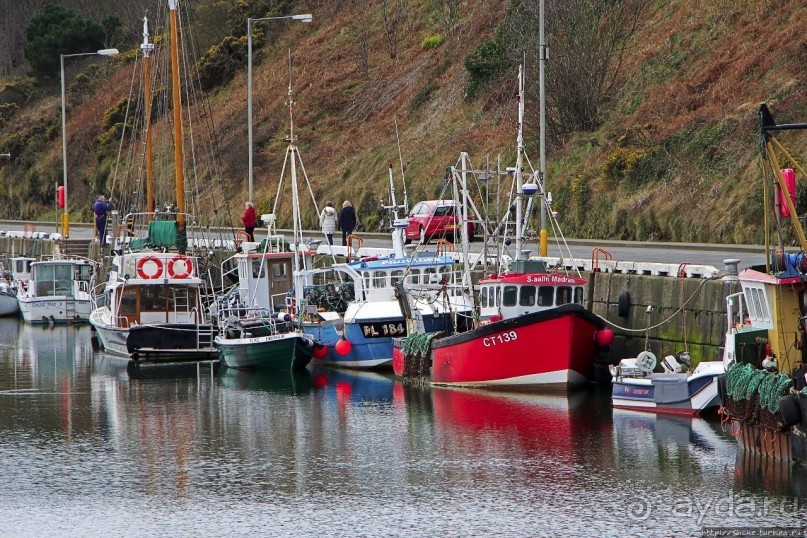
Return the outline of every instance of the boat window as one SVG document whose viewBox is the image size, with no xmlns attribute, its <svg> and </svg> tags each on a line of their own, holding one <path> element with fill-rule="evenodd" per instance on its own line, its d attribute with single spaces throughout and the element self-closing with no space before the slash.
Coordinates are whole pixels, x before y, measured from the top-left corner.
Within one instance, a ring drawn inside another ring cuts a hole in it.
<svg viewBox="0 0 807 538">
<path fill-rule="evenodd" d="M 137 315 L 137 308 L 138 288 L 134 287 L 127 287 L 122 291 L 119 311 L 121 315 Z"/>
<path fill-rule="evenodd" d="M 83 265 L 81 266 L 77 266 L 78 272 L 77 279 L 84 281 L 90 281 L 92 274 L 92 267 L 88 265 Z"/>
<path fill-rule="evenodd" d="M 38 266 L 34 269 L 33 274 L 36 285 L 36 292 L 37 296 L 50 296 L 54 295 L 53 276 L 53 267 L 49 265 Z"/>
<path fill-rule="evenodd" d="M 501 289 L 498 285 L 494 287 L 495 293 L 495 302 L 494 306 L 498 307 L 501 303 Z"/>
<path fill-rule="evenodd" d="M 362 274 L 364 285 L 365 290 L 367 290 L 370 288 L 371 280 L 371 276 L 369 271 L 364 271 L 360 274 Z"/>
<path fill-rule="evenodd" d="M 15 261 L 16 267 L 15 272 L 19 273 L 23 273 L 28 271 L 28 266 L 27 268 L 26 260 L 17 260 Z"/>
<path fill-rule="evenodd" d="M 393 286 L 402 280 L 403 276 L 403 270 L 398 269 L 400 270 L 393 270 L 391 273 L 391 285 Z"/>
<path fill-rule="evenodd" d="M 276 263 L 272 265 L 272 274 L 273 278 L 283 278 L 287 276 L 287 263 Z"/>
<path fill-rule="evenodd" d="M 574 302 L 578 304 L 583 305 L 583 296 L 584 298 L 583 291 L 584 293 L 583 287 L 578 286 L 574 288 Z"/>
<path fill-rule="evenodd" d="M 262 260 L 253 260 L 252 265 L 252 274 L 253 278 L 261 278 L 265 277 L 266 273 L 265 263 L 262 263 Z"/>
<path fill-rule="evenodd" d="M 383 288 L 387 287 L 387 273 L 384 271 L 375 271 L 373 281 L 373 287 L 378 288 Z"/>
<path fill-rule="evenodd" d="M 72 291 L 73 285 L 73 273 L 71 265 L 54 265 L 54 295 L 62 295 L 69 296 L 73 295 Z"/>
<path fill-rule="evenodd" d="M 505 286 L 504 289 L 502 303 L 503 306 L 507 307 L 516 305 L 518 289 L 516 286 Z"/>
<path fill-rule="evenodd" d="M 536 294 L 536 290 L 535 286 L 525 285 L 520 286 L 519 301 L 519 305 L 522 306 L 529 307 L 534 306 L 535 302 Z"/>
<path fill-rule="evenodd" d="M 557 289 L 557 298 L 556 303 L 558 306 L 570 303 L 572 299 L 572 291 L 571 287 L 567 286 L 559 286 Z"/>
<path fill-rule="evenodd" d="M 539 286 L 538 291 L 537 301 L 537 305 L 543 307 L 548 307 L 553 305 L 554 294 L 554 290 L 552 286 Z"/>
<path fill-rule="evenodd" d="M 435 276 L 431 276 L 436 274 L 436 269 L 433 267 L 429 267 L 424 270 L 423 275 L 423 283 L 426 284 L 430 283 L 434 283 L 438 281 Z"/>
<path fill-rule="evenodd" d="M 420 283 L 420 270 L 418 269 L 412 269 L 411 272 L 410 279 L 411 283 L 416 284 Z"/>
<path fill-rule="evenodd" d="M 757 293 L 759 294 L 760 312 L 762 319 L 767 322 L 770 321 L 770 315 L 767 307 L 767 303 L 762 289 L 756 289 Z"/>
<path fill-rule="evenodd" d="M 481 298 L 480 302 L 482 307 L 487 307 L 488 305 L 488 287 L 484 285 L 481 289 Z"/>
</svg>

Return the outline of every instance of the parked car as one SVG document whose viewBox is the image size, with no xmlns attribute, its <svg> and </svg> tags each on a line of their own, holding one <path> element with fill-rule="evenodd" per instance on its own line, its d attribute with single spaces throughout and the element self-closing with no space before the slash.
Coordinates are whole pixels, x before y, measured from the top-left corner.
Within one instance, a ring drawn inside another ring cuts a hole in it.
<svg viewBox="0 0 807 538">
<path fill-rule="evenodd" d="M 405 231 L 405 237 L 407 244 L 413 240 L 426 243 L 433 238 L 449 238 L 454 241 L 459 240 L 459 218 L 457 214 L 460 212 L 458 207 L 452 200 L 429 200 L 422 201 L 415 205 L 408 216 L 409 224 Z M 471 221 L 466 224 L 469 240 L 474 241 L 474 225 Z"/>
</svg>

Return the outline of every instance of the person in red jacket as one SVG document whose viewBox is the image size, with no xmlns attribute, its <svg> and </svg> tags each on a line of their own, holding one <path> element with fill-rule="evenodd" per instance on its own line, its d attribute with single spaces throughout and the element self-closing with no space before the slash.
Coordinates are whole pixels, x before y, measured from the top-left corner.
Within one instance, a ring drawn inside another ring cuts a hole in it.
<svg viewBox="0 0 807 538">
<path fill-rule="evenodd" d="M 252 202 L 247 202 L 245 211 L 241 217 L 242 222 L 244 226 L 245 231 L 249 237 L 249 241 L 254 241 L 254 237 L 253 233 L 255 228 L 257 224 L 257 218 L 255 209 Z"/>
</svg>

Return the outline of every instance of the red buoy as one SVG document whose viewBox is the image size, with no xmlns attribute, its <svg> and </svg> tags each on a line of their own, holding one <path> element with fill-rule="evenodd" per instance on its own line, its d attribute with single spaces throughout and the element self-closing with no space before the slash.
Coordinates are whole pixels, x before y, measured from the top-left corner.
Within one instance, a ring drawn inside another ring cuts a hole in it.
<svg viewBox="0 0 807 538">
<path fill-rule="evenodd" d="M 324 345 L 320 344 L 315 344 L 313 351 L 314 358 L 319 359 L 324 359 L 327 355 L 328 348 Z"/>
<path fill-rule="evenodd" d="M 606 347 L 610 346 L 613 342 L 614 337 L 614 333 L 612 329 L 608 328 L 604 328 L 596 332 L 596 340 L 597 344 L 601 347 Z"/>
<path fill-rule="evenodd" d="M 352 345 L 349 340 L 345 339 L 346 338 L 341 338 L 335 345 L 335 349 L 337 353 L 341 355 L 345 355 L 349 354 L 352 348 Z"/>
</svg>

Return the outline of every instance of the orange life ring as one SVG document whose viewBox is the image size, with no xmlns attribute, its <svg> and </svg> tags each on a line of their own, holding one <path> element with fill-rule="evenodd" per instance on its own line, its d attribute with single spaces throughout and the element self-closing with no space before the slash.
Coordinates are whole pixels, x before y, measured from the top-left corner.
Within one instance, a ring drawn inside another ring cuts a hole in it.
<svg viewBox="0 0 807 538">
<path fill-rule="evenodd" d="M 137 272 L 140 277 L 144 279 L 157 279 L 162 275 L 163 271 L 163 265 L 162 260 L 154 256 L 147 256 L 140 259 L 137 264 Z M 156 264 L 157 270 L 152 274 L 147 273 L 144 269 L 144 265 L 151 260 Z"/>
<path fill-rule="evenodd" d="M 193 268 L 192 260 L 186 256 L 181 254 L 176 254 L 168 263 L 167 269 L 170 278 L 183 279 L 188 277 L 191 275 Z M 182 272 L 176 272 L 174 268 L 175 262 L 182 261 L 185 266 L 185 270 Z"/>
</svg>

